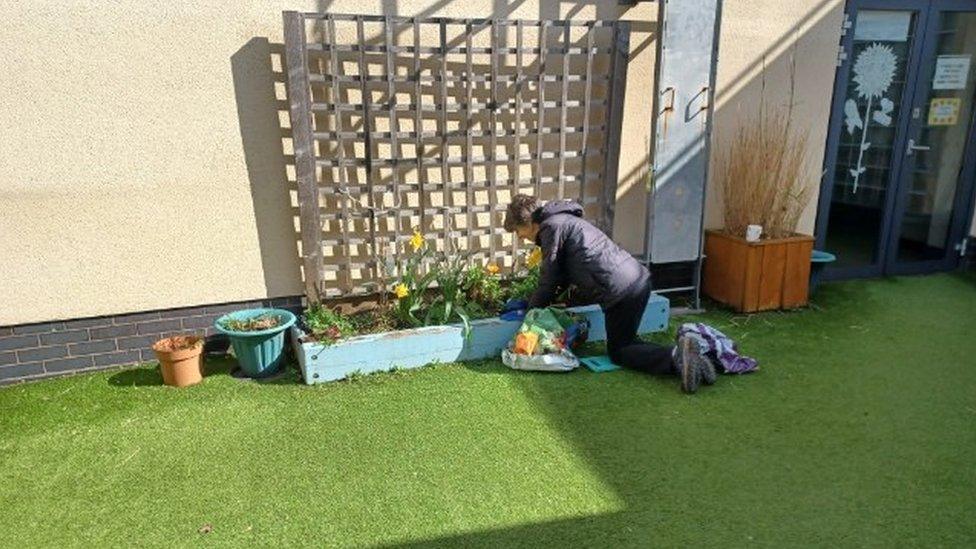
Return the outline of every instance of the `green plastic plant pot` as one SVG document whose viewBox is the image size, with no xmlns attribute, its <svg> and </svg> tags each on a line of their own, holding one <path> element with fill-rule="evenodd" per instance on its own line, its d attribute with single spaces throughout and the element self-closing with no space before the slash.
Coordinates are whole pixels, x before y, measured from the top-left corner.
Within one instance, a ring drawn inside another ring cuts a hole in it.
<svg viewBox="0 0 976 549">
<path fill-rule="evenodd" d="M 836 255 L 823 251 L 817 250 L 813 250 L 811 256 L 811 271 L 809 287 L 809 291 L 812 295 L 819 285 L 821 281 L 824 269 L 827 264 L 836 261 Z"/>
<path fill-rule="evenodd" d="M 284 345 L 285 333 L 296 321 L 295 315 L 289 311 L 280 309 L 260 308 L 232 312 L 222 316 L 215 321 L 215 329 L 228 336 L 241 369 L 247 377 L 258 378 L 274 375 L 281 367 L 284 360 Z M 277 315 L 281 321 L 278 326 L 266 330 L 254 331 L 238 331 L 227 329 L 223 324 L 228 320 L 246 320 L 268 314 Z"/>
</svg>

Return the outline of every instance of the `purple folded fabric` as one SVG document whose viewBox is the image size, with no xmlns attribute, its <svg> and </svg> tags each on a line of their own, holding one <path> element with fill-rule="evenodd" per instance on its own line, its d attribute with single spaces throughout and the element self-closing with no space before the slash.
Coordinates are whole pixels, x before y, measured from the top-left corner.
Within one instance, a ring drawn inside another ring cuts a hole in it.
<svg viewBox="0 0 976 549">
<path fill-rule="evenodd" d="M 699 323 L 685 323 L 678 330 L 676 336 L 679 340 L 682 336 L 692 337 L 699 343 L 702 353 L 716 365 L 721 367 L 725 373 L 742 374 L 758 370 L 758 360 L 739 354 L 735 343 L 720 331 L 712 327 Z"/>
</svg>

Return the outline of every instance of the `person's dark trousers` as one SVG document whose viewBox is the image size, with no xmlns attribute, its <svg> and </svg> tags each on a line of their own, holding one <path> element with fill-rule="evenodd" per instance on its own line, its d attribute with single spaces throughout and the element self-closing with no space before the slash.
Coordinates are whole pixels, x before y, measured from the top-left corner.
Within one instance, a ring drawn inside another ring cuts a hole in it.
<svg viewBox="0 0 976 549">
<path fill-rule="evenodd" d="M 654 374 L 671 374 L 676 372 L 672 362 L 672 346 L 663 346 L 642 342 L 637 337 L 637 332 L 651 292 L 650 284 L 649 282 L 613 306 L 604 310 L 607 335 L 607 347 L 609 358 L 616 364 L 626 368 Z"/>
</svg>

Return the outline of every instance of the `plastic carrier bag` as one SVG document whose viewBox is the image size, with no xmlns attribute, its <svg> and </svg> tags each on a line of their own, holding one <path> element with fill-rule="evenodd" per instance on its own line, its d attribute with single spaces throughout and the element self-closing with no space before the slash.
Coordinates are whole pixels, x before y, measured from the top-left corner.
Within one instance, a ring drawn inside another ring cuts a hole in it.
<svg viewBox="0 0 976 549">
<path fill-rule="evenodd" d="M 588 331 L 588 322 L 559 308 L 531 309 L 526 315 L 522 325 L 512 342 L 502 352 L 502 362 L 512 369 L 543 371 L 571 371 L 579 366 L 579 360 L 570 350 L 571 346 L 584 342 Z"/>
</svg>

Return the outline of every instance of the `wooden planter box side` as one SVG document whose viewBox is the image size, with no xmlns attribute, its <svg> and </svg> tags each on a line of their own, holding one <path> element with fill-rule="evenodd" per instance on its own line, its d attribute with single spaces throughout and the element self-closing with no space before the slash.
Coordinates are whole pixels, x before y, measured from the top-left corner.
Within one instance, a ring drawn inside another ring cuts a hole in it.
<svg viewBox="0 0 976 549">
<path fill-rule="evenodd" d="M 808 304 L 810 266 L 814 240 L 812 236 L 800 235 L 787 238 L 750 243 L 744 239 L 716 231 L 708 231 L 706 237 L 703 288 L 707 295 L 742 312 L 798 308 Z"/>
<path fill-rule="evenodd" d="M 297 326 L 292 326 L 292 340 L 305 383 L 312 384 L 342 379 L 353 373 L 367 373 L 390 370 L 394 368 L 416 368 L 435 362 L 450 362 L 496 358 L 512 339 L 522 323 L 494 318 L 472 322 L 472 334 L 466 340 L 461 325 L 436 326 L 354 337 L 329 346 L 314 342 L 301 342 L 305 335 Z M 669 301 L 661 296 L 653 294 L 643 315 L 639 331 L 643 333 L 662 331 L 667 328 L 669 315 Z M 591 306 L 570 309 L 590 320 L 589 341 L 604 341 L 606 337 L 604 317 L 599 307 Z"/>
</svg>

